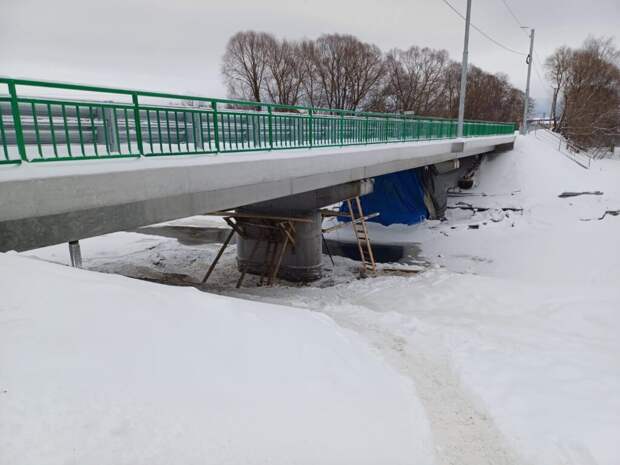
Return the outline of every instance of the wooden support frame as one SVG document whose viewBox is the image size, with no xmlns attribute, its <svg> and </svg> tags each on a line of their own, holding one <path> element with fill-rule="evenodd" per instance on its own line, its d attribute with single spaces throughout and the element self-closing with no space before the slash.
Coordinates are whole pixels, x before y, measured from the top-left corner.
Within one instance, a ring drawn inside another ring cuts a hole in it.
<svg viewBox="0 0 620 465">
<path fill-rule="evenodd" d="M 313 220 L 305 218 L 294 217 L 280 216 L 274 216 L 266 214 L 253 213 L 230 211 L 219 211 L 215 212 L 206 214 L 209 216 L 219 216 L 233 218 L 262 219 L 271 220 L 288 221 L 304 223 L 312 223 Z"/>
<path fill-rule="evenodd" d="M 236 231 L 233 227 L 228 235 L 226 239 L 215 258 L 201 282 L 201 284 L 205 284 L 215 268 L 224 251 L 227 247 Z"/>
<path fill-rule="evenodd" d="M 247 227 L 258 228 L 262 231 L 258 237 L 250 237 L 255 241 L 249 257 L 248 262 L 254 258 L 261 242 L 267 242 L 266 258 L 267 262 L 264 270 L 260 278 L 259 285 L 263 285 L 266 279 L 267 286 L 272 286 L 279 271 L 285 254 L 288 247 L 295 247 L 295 223 L 309 223 L 313 221 L 305 218 L 273 216 L 249 213 L 217 212 L 213 214 L 223 216 L 227 224 L 231 227 L 231 231 L 222 245 L 200 284 L 205 284 L 211 275 L 235 233 L 241 237 L 248 238 Z M 235 287 L 240 288 L 249 268 L 249 263 L 245 263 Z"/>
</svg>

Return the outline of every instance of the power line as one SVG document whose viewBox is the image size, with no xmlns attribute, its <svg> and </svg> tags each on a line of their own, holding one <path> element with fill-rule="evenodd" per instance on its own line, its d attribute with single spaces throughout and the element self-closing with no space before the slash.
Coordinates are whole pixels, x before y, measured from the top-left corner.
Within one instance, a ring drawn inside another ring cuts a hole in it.
<svg viewBox="0 0 620 465">
<path fill-rule="evenodd" d="M 546 91 L 548 93 L 550 93 L 551 86 L 547 83 L 545 81 L 542 77 L 537 66 L 534 66 L 534 69 L 536 73 L 538 79 L 540 83 Z"/>
<path fill-rule="evenodd" d="M 472 28 L 476 29 L 479 33 L 492 42 L 502 48 L 512 53 L 527 57 L 527 54 L 513 49 L 501 43 L 472 23 L 470 23 Z M 532 59 L 537 60 L 533 63 L 536 76 L 542 86 L 549 95 L 552 88 L 543 78 L 539 70 L 540 62 L 536 53 L 534 51 Z M 526 27 L 521 22 L 507 2 L 507 0 L 502 0 L 502 2 L 518 26 L 522 33 L 528 36 L 527 32 L 525 31 Z M 465 16 L 459 12 L 448 0 L 441 0 L 460 17 L 465 20 Z"/>
<path fill-rule="evenodd" d="M 472 28 L 473 28 L 483 36 L 490 41 L 509 52 L 523 56 L 526 56 L 527 54 L 516 50 L 509 47 L 496 40 L 473 23 L 470 23 Z M 445 4 L 455 12 L 461 19 L 465 19 L 465 16 L 457 9 L 447 0 L 442 0 Z"/>
<path fill-rule="evenodd" d="M 552 87 L 543 78 L 540 71 L 543 67 L 538 58 L 538 55 L 536 52 L 533 53 L 535 61 L 534 64 L 534 69 L 537 77 L 541 85 L 545 88 L 548 93 Z M 504 5 L 512 17 L 515 21 L 521 31 L 527 36 L 527 32 L 524 30 L 528 28 L 523 24 L 516 15 L 506 0 L 501 0 Z"/>
<path fill-rule="evenodd" d="M 536 61 L 541 68 L 541 69 L 545 67 L 543 65 L 540 61 L 538 57 L 538 56 L 537 52 L 534 52 L 534 57 Z"/>
<path fill-rule="evenodd" d="M 508 3 L 507 0 L 502 0 L 502 2 L 506 8 L 517 24 L 520 30 L 527 36 L 527 31 L 526 33 L 524 29 L 526 28 L 518 18 Z"/>
<path fill-rule="evenodd" d="M 547 88 L 553 90 L 553 86 L 552 86 L 544 79 L 542 77 L 539 71 L 539 69 L 544 69 L 544 66 L 543 66 L 538 58 L 538 54 L 534 51 L 534 59 L 535 57 L 534 68 L 535 70 L 539 80 L 542 85 Z M 547 92 L 551 92 L 548 89 Z"/>
</svg>

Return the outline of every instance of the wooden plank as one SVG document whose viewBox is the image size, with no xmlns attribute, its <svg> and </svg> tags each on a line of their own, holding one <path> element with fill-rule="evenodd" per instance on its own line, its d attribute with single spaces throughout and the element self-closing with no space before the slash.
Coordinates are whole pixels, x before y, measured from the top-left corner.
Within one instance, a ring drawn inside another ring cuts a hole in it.
<svg viewBox="0 0 620 465">
<path fill-rule="evenodd" d="M 275 278 L 280 268 L 282 260 L 289 242 L 288 237 L 289 236 L 286 236 L 280 252 L 278 256 L 277 262 L 273 270 L 269 280 L 268 285 L 272 285 Z"/>
<path fill-rule="evenodd" d="M 323 233 L 327 233 L 341 228 L 349 225 L 353 222 L 354 223 L 360 223 L 362 219 L 363 218 L 358 218 L 353 221 L 350 221 L 342 222 L 336 225 L 326 229 L 322 230 Z M 376 217 L 380 215 L 380 213 L 373 213 L 363 217 L 364 220 L 368 220 L 368 219 Z"/>
<path fill-rule="evenodd" d="M 282 221 L 289 221 L 305 223 L 311 223 L 314 221 L 312 219 L 302 218 L 297 217 L 275 216 L 270 215 L 266 214 L 252 213 L 241 212 L 227 211 L 218 211 L 216 212 L 208 213 L 207 216 L 218 216 L 238 218 L 259 219 L 273 220 Z"/>
<path fill-rule="evenodd" d="M 215 258 L 201 282 L 203 285 L 207 280 L 215 268 L 215 267 L 229 243 L 235 233 L 233 228 L 230 232 Z"/>
<path fill-rule="evenodd" d="M 331 217 L 352 217 L 349 213 L 332 210 L 326 209 L 320 209 L 320 212 L 322 216 Z"/>
</svg>

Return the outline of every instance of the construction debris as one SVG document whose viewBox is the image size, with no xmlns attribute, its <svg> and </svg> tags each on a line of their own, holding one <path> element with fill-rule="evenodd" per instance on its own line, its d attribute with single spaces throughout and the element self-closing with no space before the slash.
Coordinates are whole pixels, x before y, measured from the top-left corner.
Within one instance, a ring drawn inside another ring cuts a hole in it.
<svg viewBox="0 0 620 465">
<path fill-rule="evenodd" d="M 524 208 L 510 207 L 480 207 L 464 202 L 458 202 L 453 206 L 449 206 L 445 208 L 450 209 L 455 209 L 468 210 L 476 212 L 484 212 L 490 210 L 497 210 L 517 212 L 522 213 Z"/>
<path fill-rule="evenodd" d="M 620 216 L 620 210 L 606 210 L 601 217 L 595 218 L 583 218 L 579 220 L 584 221 L 602 220 L 607 216 Z"/>
<path fill-rule="evenodd" d="M 557 196 L 560 198 L 566 198 L 579 196 L 586 195 L 595 195 L 599 196 L 603 195 L 603 191 L 586 191 L 582 192 L 563 192 Z"/>
</svg>

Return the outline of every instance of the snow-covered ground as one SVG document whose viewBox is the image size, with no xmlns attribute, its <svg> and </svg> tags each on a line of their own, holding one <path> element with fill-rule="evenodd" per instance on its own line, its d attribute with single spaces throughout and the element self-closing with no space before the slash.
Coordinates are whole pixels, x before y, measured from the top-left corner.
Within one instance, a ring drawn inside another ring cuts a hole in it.
<svg viewBox="0 0 620 465">
<path fill-rule="evenodd" d="M 411 457 L 419 457 L 419 463 L 432 464 L 432 442 L 424 412 L 410 380 L 394 371 L 359 337 L 319 313 L 207 294 L 191 288 L 178 288 L 78 270 L 11 255 L 0 256 L 0 464 L 225 464 L 410 463 Z"/>
<path fill-rule="evenodd" d="M 422 273 L 382 274 L 365 280 L 354 279 L 355 262 L 338 256 L 324 279 L 312 285 L 256 288 L 251 277 L 240 291 L 232 289 L 236 278 L 234 247 L 229 248 L 204 292 L 61 268 L 16 255 L 0 256 L 2 299 L 0 317 L 0 452 L 13 463 L 29 449 L 28 463 L 40 457 L 57 464 L 70 458 L 75 443 L 77 452 L 103 455 L 104 464 L 126 456 L 126 462 L 150 463 L 160 455 L 166 463 L 176 454 L 187 464 L 209 455 L 208 463 L 293 463 L 416 463 L 459 464 L 615 465 L 620 463 L 620 293 L 618 286 L 620 218 L 604 212 L 620 210 L 620 160 L 595 160 L 588 171 L 562 154 L 540 133 L 518 138 L 516 150 L 486 159 L 473 191 L 453 194 L 450 211 L 446 222 L 429 221 L 413 227 L 372 225 L 370 236 L 376 242 L 418 244 L 420 262 L 429 264 Z M 118 233 L 81 242 L 86 269 L 185 284 L 200 281 L 218 246 L 140 233 Z M 66 245 L 21 254 L 67 264 Z M 221 226 L 211 218 L 183 220 L 182 226 Z M 599 191 L 603 194 L 557 197 L 563 192 Z M 346 227 L 335 233 L 344 241 L 351 235 Z"/>
</svg>

